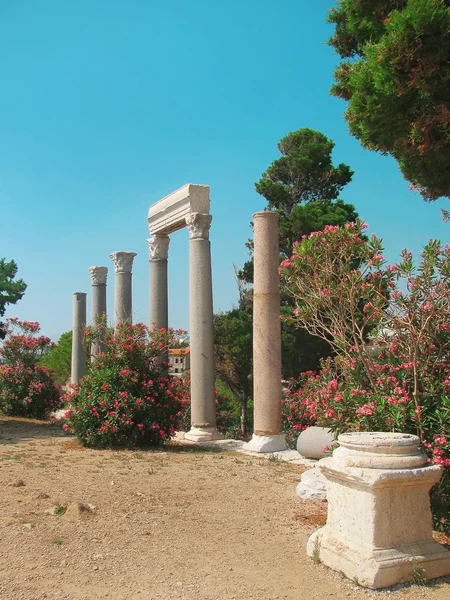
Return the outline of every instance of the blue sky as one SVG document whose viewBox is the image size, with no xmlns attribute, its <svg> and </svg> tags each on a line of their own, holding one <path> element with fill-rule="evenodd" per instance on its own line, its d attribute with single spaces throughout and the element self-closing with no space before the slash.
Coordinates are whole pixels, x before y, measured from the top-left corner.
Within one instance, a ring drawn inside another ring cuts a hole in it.
<svg viewBox="0 0 450 600">
<path fill-rule="evenodd" d="M 89 265 L 105 265 L 110 268 L 108 290 L 109 314 L 113 314 L 113 267 L 108 255 L 115 250 L 137 251 L 133 273 L 134 320 L 148 320 L 149 277 L 146 216 L 149 205 L 187 182 L 209 184 L 211 189 L 213 279 L 215 311 L 230 309 L 237 297 L 232 264 L 243 265 L 252 213 L 265 207 L 265 200 L 256 194 L 253 183 L 278 155 L 276 144 L 283 135 L 304 126 L 320 130 L 335 141 L 335 162 L 347 162 L 355 171 L 354 180 L 342 194 L 369 224 L 369 230 L 384 238 L 387 257 L 394 262 L 403 246 L 417 253 L 431 236 L 448 242 L 450 226 L 442 222 L 439 209 L 446 201 L 428 204 L 409 190 L 393 159 L 364 151 L 348 133 L 343 117 L 345 103 L 328 95 L 337 58 L 325 42 L 333 30 L 324 21 L 333 0 L 311 2 L 255 0 L 164 0 L 80 0 L 70 3 L 57 0 L 26 0 L 0 3 L 0 70 L 2 82 L 0 105 L 0 256 L 15 259 L 28 288 L 23 300 L 8 310 L 7 315 L 42 322 L 42 332 L 54 338 L 71 327 L 72 292 L 90 290 Z M 169 259 L 170 325 L 188 328 L 188 234 L 185 229 L 172 236 Z"/>
</svg>

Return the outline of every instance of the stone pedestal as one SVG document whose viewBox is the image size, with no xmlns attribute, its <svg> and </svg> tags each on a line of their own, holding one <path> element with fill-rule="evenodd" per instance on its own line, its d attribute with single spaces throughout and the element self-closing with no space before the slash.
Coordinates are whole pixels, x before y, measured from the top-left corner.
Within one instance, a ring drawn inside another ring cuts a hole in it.
<svg viewBox="0 0 450 600">
<path fill-rule="evenodd" d="M 92 285 L 92 326 L 96 331 L 96 338 L 93 342 L 91 348 L 91 360 L 93 361 L 97 355 L 105 351 L 106 347 L 105 335 L 106 331 L 106 317 L 107 313 L 106 300 L 106 295 L 107 275 L 108 271 L 107 267 L 101 266 L 93 266 L 89 268 Z"/>
<path fill-rule="evenodd" d="M 132 267 L 134 258 L 137 254 L 133 252 L 117 251 L 108 256 L 113 260 L 115 269 L 115 292 L 114 321 L 115 329 L 121 323 L 125 323 L 132 324 Z"/>
<path fill-rule="evenodd" d="M 254 277 L 253 300 L 253 377 L 254 399 L 254 433 L 250 442 L 243 446 L 247 450 L 261 453 L 276 452 L 286 449 L 285 437 L 281 433 L 281 408 L 282 394 L 281 371 L 281 339 L 279 271 L 278 213 L 273 212 L 261 212 L 253 215 L 254 223 Z"/>
<path fill-rule="evenodd" d="M 185 435 L 186 439 L 197 442 L 214 440 L 222 437 L 216 429 L 215 386 L 213 312 L 211 262 L 209 230 L 212 219 L 210 214 L 192 213 L 186 217 L 190 240 L 190 349 L 191 373 L 191 430 Z"/>
<path fill-rule="evenodd" d="M 84 342 L 85 340 L 86 318 L 86 293 L 82 292 L 77 292 L 73 294 L 73 316 L 72 339 L 71 375 L 71 383 L 75 384 L 84 376 L 86 369 L 86 355 Z"/>
<path fill-rule="evenodd" d="M 328 516 L 326 525 L 312 534 L 308 541 L 307 553 L 327 566 L 344 574 L 361 585 L 373 589 L 388 587 L 411 580 L 418 569 L 429 579 L 450 574 L 450 553 L 433 539 L 429 494 L 429 489 L 441 478 L 440 466 L 427 464 L 427 457 L 419 448 L 419 439 L 413 435 L 397 433 L 352 433 L 339 436 L 338 441 L 340 445 L 331 458 L 322 459 L 319 465 L 327 480 Z"/>
</svg>

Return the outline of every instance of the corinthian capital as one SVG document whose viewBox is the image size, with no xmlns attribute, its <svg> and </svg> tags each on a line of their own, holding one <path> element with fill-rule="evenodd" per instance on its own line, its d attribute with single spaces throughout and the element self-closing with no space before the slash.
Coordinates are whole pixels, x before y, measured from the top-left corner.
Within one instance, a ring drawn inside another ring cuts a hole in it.
<svg viewBox="0 0 450 600">
<path fill-rule="evenodd" d="M 147 239 L 148 244 L 149 248 L 149 260 L 166 260 L 168 257 L 168 251 L 170 239 L 168 235 L 153 235 Z"/>
<path fill-rule="evenodd" d="M 106 285 L 107 281 L 108 268 L 103 266 L 93 266 L 89 268 L 89 271 L 91 278 L 92 285 L 102 285 L 102 284 Z"/>
<path fill-rule="evenodd" d="M 116 251 L 108 256 L 113 260 L 115 268 L 115 273 L 127 272 L 131 273 L 132 269 L 133 261 L 136 254 L 135 252 Z"/>
<path fill-rule="evenodd" d="M 209 239 L 209 231 L 212 220 L 212 216 L 210 214 L 196 213 L 190 213 L 186 218 L 186 223 L 189 230 L 190 239 Z"/>
</svg>

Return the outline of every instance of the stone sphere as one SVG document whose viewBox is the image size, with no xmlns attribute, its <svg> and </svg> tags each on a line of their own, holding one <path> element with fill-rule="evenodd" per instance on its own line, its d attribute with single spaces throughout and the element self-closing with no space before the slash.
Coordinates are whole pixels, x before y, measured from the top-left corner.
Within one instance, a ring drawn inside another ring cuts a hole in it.
<svg viewBox="0 0 450 600">
<path fill-rule="evenodd" d="M 324 450 L 324 448 L 331 445 L 335 438 L 332 432 L 327 428 L 312 426 L 301 432 L 297 441 L 297 451 L 304 457 L 312 459 L 320 459 L 327 456 Z"/>
</svg>

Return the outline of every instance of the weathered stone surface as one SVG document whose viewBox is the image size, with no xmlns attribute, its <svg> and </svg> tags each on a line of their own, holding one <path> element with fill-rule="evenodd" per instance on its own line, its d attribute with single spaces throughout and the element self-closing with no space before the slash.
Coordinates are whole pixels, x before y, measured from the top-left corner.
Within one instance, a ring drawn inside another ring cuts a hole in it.
<svg viewBox="0 0 450 600">
<path fill-rule="evenodd" d="M 326 485 L 327 481 L 319 468 L 314 468 L 306 470 L 302 475 L 296 490 L 297 495 L 302 499 L 314 499 L 325 500 L 327 497 Z"/>
<path fill-rule="evenodd" d="M 187 184 L 151 206 L 147 218 L 150 233 L 149 244 L 150 272 L 150 328 L 160 329 L 168 327 L 167 264 L 169 239 L 168 234 L 187 226 L 190 238 L 190 289 L 189 293 L 190 321 L 191 422 L 191 429 L 185 436 L 187 440 L 198 442 L 221 439 L 216 427 L 214 351 L 213 338 L 213 306 L 210 244 L 209 239 L 209 231 L 212 219 L 209 213 L 210 208 L 209 187 L 204 185 Z M 168 357 L 165 355 L 160 358 L 166 363 Z"/>
<path fill-rule="evenodd" d="M 150 329 L 168 329 L 168 253 L 170 238 L 166 235 L 154 235 L 147 239 L 149 247 L 150 275 L 150 300 L 149 323 Z M 168 357 L 166 352 L 160 359 L 164 362 L 168 362 Z"/>
<path fill-rule="evenodd" d="M 117 273 L 131 273 L 133 264 L 134 258 L 137 254 L 134 252 L 119 251 L 115 251 L 109 255 L 114 264 L 116 274 Z"/>
<path fill-rule="evenodd" d="M 281 434 L 281 406 L 282 394 L 281 371 L 281 338 L 279 272 L 278 213 L 266 211 L 254 214 L 254 278 L 253 301 L 253 378 L 254 400 L 254 435 L 251 441 L 243 447 L 247 450 L 261 452 L 279 451 L 286 448 L 284 438 Z"/>
<path fill-rule="evenodd" d="M 107 311 L 106 303 L 107 301 L 106 288 L 108 268 L 104 266 L 93 266 L 89 268 L 92 285 L 92 327 L 97 330 L 97 336 L 92 343 L 91 348 L 91 358 L 93 362 L 98 354 L 106 350 L 106 323 L 105 323 Z"/>
<path fill-rule="evenodd" d="M 212 278 L 211 265 L 211 253 L 209 237 L 210 215 L 193 214 L 185 220 L 190 230 L 189 251 L 190 255 L 189 278 L 190 334 L 191 394 L 191 430 L 185 435 L 186 439 L 193 441 L 200 441 L 213 440 L 222 437 L 218 432 L 216 426 L 214 347 L 213 312 Z"/>
<path fill-rule="evenodd" d="M 107 280 L 108 268 L 104 266 L 93 266 L 89 268 L 89 274 L 90 272 L 92 286 L 103 285 L 107 285 Z"/>
<path fill-rule="evenodd" d="M 286 442 L 284 434 L 272 435 L 261 435 L 253 434 L 251 440 L 243 446 L 243 450 L 260 453 L 270 453 L 282 451 L 286 449 Z"/>
<path fill-rule="evenodd" d="M 108 256 L 113 260 L 115 271 L 114 304 L 114 317 L 115 328 L 120 323 L 126 322 L 132 324 L 132 269 L 134 258 L 137 254 L 134 252 L 116 251 Z"/>
<path fill-rule="evenodd" d="M 170 239 L 168 235 L 151 235 L 147 240 L 148 245 L 149 249 L 149 260 L 151 261 L 168 260 L 168 251 L 169 247 Z"/>
<path fill-rule="evenodd" d="M 72 338 L 71 371 L 71 383 L 75 384 L 82 378 L 86 370 L 86 355 L 84 343 L 86 324 L 86 293 L 82 292 L 77 292 L 73 294 L 73 315 Z"/>
<path fill-rule="evenodd" d="M 327 566 L 343 573 L 363 586 L 375 589 L 386 587 L 411 580 L 416 569 L 421 569 L 428 579 L 450 574 L 450 553 L 433 539 L 429 494 L 429 489 L 441 478 L 440 466 L 427 464 L 427 456 L 419 450 L 419 439 L 411 434 L 376 433 L 365 433 L 344 434 L 338 438 L 340 446 L 334 453 L 332 458 L 321 459 L 319 466 L 327 480 L 328 518 L 325 526 L 312 534 L 308 541 L 307 549 L 308 555 L 318 557 Z"/>
<path fill-rule="evenodd" d="M 186 218 L 186 223 L 189 231 L 190 239 L 209 239 L 209 232 L 212 220 L 212 216 L 208 214 L 194 213 L 190 213 Z"/>
<path fill-rule="evenodd" d="M 301 432 L 297 440 L 297 450 L 303 457 L 314 459 L 320 459 L 326 457 L 327 455 L 324 449 L 332 444 L 334 440 L 334 435 L 329 429 L 316 426 L 312 426 Z"/>
<path fill-rule="evenodd" d="M 209 186 L 205 185 L 191 184 L 187 184 L 150 206 L 147 219 L 149 230 L 151 235 L 160 234 L 169 234 L 186 226 L 186 217 L 192 213 L 209 214 L 210 208 Z"/>
</svg>

